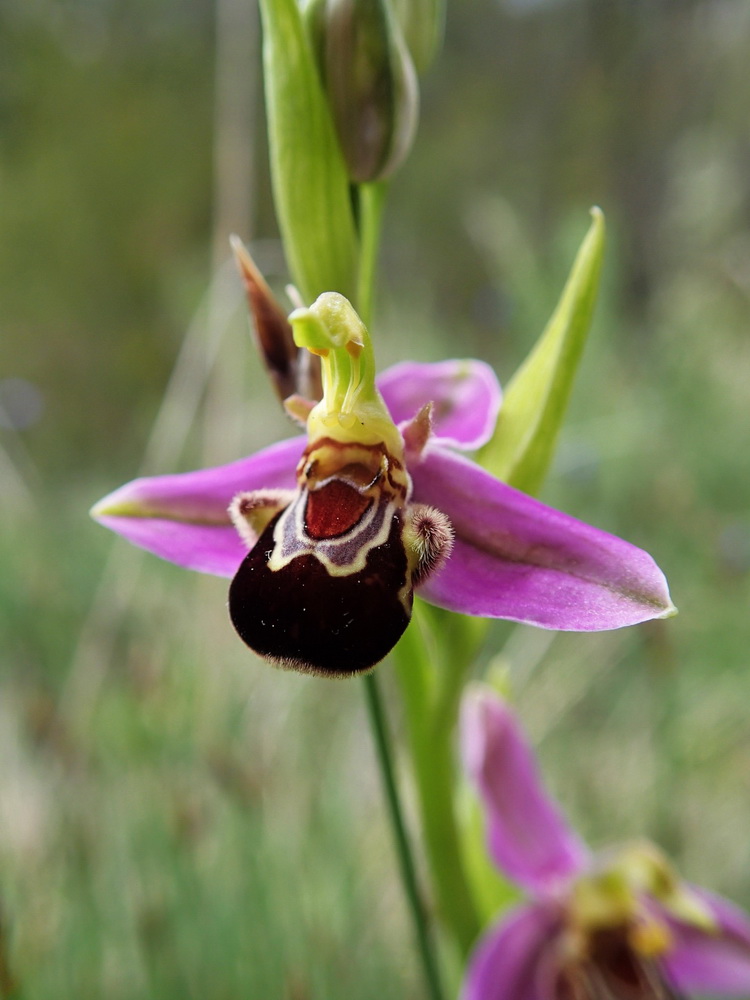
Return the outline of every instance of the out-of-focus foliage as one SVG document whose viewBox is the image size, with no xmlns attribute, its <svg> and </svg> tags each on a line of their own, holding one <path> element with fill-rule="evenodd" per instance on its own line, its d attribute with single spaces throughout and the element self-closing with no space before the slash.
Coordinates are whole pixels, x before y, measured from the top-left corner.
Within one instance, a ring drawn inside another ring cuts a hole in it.
<svg viewBox="0 0 750 1000">
<path fill-rule="evenodd" d="M 206 239 L 211 211 L 212 5 L 156 0 L 152 3 L 8 3 L 0 6 L 0 296 L 2 303 L 1 366 L 4 374 L 22 375 L 43 387 L 47 419 L 31 432 L 31 447 L 58 476 L 88 468 L 117 442 L 128 450 L 130 462 L 139 452 L 131 434 L 144 433 L 167 376 L 188 316 L 197 303 L 208 262 Z"/>
<path fill-rule="evenodd" d="M 277 674 L 248 656 L 224 621 L 225 589 L 119 547 L 85 517 L 88 503 L 135 473 L 182 340 L 208 285 L 212 211 L 214 8 L 205 2 L 0 3 L 0 760 L 0 937 L 27 999 L 269 996 L 302 1000 L 412 995 L 415 976 L 357 688 Z M 506 380 L 546 323 L 595 202 L 609 220 L 604 289 L 545 500 L 649 549 L 667 572 L 681 616 L 667 623 L 585 638 L 494 626 L 484 657 L 501 656 L 555 793 L 593 844 L 645 833 L 673 853 L 685 875 L 750 904 L 750 728 L 747 720 L 750 575 L 750 398 L 750 137 L 748 133 L 750 9 L 731 0 L 540 0 L 449 4 L 445 49 L 423 81 L 421 127 L 413 153 L 392 184 L 375 329 L 379 362 L 475 354 L 492 362 Z M 238 417 L 247 451 L 283 430 L 246 342 L 245 319 L 238 314 L 224 336 L 247 401 Z M 265 269 L 283 281 L 261 142 L 256 151 L 255 232 Z M 196 427 L 179 428 L 193 462 L 220 458 L 204 442 L 224 439 L 209 385 Z M 205 387 L 187 380 L 180 391 L 188 405 Z"/>
</svg>

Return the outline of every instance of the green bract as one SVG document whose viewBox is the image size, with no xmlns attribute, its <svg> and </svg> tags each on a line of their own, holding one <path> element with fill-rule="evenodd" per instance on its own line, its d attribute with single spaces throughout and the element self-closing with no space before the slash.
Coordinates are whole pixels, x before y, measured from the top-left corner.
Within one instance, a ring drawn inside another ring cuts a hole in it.
<svg viewBox="0 0 750 1000">
<path fill-rule="evenodd" d="M 349 180 L 300 11 L 295 0 L 260 0 L 264 31 L 263 54 L 271 165 L 276 210 L 291 274 L 305 301 L 312 301 L 323 291 L 335 291 L 354 297 L 358 244 L 349 194 Z"/>
<path fill-rule="evenodd" d="M 538 491 L 550 464 L 591 320 L 597 292 L 603 254 L 605 226 L 602 211 L 595 207 L 591 212 L 593 221 L 579 251 L 557 307 L 537 344 L 508 384 L 495 434 L 480 455 L 481 464 L 497 477 L 525 492 L 533 494 Z"/>
</svg>

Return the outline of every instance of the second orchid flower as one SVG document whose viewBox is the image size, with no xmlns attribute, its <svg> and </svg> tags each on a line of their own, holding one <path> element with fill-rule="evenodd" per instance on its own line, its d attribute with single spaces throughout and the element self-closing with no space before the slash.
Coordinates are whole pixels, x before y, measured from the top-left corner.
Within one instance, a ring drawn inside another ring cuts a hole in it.
<svg viewBox="0 0 750 1000">
<path fill-rule="evenodd" d="M 547 796 L 532 751 L 512 710 L 491 689 L 477 685 L 464 698 L 461 719 L 461 741 L 465 771 L 478 791 L 485 809 L 488 849 L 497 866 L 528 895 L 527 901 L 504 915 L 484 933 L 471 957 L 461 1000 L 674 1000 L 693 992 L 745 997 L 750 995 L 750 919 L 726 900 L 683 882 L 663 855 L 655 846 L 640 841 L 593 855 L 567 824 L 556 803 Z"/>
</svg>

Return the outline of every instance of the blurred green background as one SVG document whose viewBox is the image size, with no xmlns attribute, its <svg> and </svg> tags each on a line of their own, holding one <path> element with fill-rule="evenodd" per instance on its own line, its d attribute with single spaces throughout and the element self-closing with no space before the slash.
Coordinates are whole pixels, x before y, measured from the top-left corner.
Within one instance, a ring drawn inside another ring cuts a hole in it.
<svg viewBox="0 0 750 1000">
<path fill-rule="evenodd" d="M 0 970 L 0 996 L 39 1000 L 236 1000 L 360 1000 L 421 995 L 358 686 L 276 673 L 250 656 L 226 624 L 224 581 L 195 577 L 119 543 L 86 517 L 93 500 L 141 471 L 169 471 L 228 460 L 290 432 L 258 370 L 225 240 L 231 230 L 250 240 L 259 264 L 281 288 L 286 277 L 270 204 L 253 0 L 8 0 L 0 3 Z M 596 845 L 643 834 L 661 843 L 689 877 L 750 906 L 750 614 L 750 73 L 750 6 L 730 0 L 475 0 L 449 3 L 445 51 L 423 84 L 422 120 L 414 154 L 394 180 L 385 231 L 376 343 L 380 362 L 473 355 L 487 359 L 506 381 L 551 312 L 594 202 L 608 215 L 609 239 L 604 287 L 562 445 L 543 499 L 647 548 L 666 571 L 681 615 L 673 621 L 592 636 L 559 635 L 497 623 L 483 657 L 504 665 L 552 786 L 580 830 Z M 391 667 L 379 672 L 391 691 Z"/>
</svg>

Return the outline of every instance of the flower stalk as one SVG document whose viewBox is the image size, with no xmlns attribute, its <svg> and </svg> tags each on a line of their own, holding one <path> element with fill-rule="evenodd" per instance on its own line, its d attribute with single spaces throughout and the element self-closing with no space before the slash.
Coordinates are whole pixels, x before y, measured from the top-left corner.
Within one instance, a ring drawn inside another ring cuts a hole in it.
<svg viewBox="0 0 750 1000">
<path fill-rule="evenodd" d="M 358 185 L 359 228 L 360 244 L 358 279 L 357 289 L 358 293 L 357 300 L 360 315 L 367 326 L 371 324 L 373 312 L 373 305 L 382 217 L 387 191 L 387 184 L 384 180 Z"/>
<path fill-rule="evenodd" d="M 390 729 L 388 725 L 376 675 L 368 674 L 363 679 L 368 716 L 375 746 L 399 863 L 400 873 L 413 923 L 426 986 L 430 1000 L 444 1000 L 438 961 L 424 904 L 418 883 L 413 854 L 404 819 L 394 771 Z"/>
</svg>

